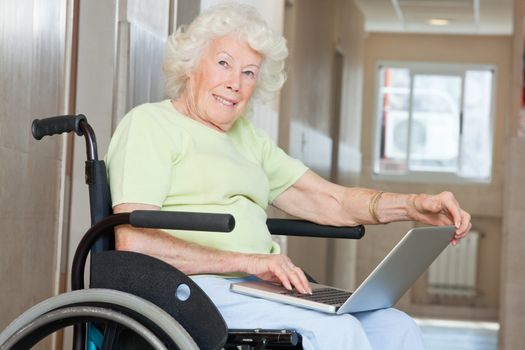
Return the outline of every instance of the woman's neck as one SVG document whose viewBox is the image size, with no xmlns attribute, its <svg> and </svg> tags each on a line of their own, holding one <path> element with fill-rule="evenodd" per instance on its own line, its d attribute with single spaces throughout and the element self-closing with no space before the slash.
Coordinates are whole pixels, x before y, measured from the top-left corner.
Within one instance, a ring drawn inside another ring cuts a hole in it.
<svg viewBox="0 0 525 350">
<path fill-rule="evenodd" d="M 183 96 L 180 96 L 176 99 L 170 99 L 172 105 L 177 111 L 183 115 L 192 119 L 208 127 L 217 131 L 225 133 L 227 131 L 222 129 L 218 126 L 210 122 L 204 118 L 201 118 L 198 113 L 194 112 L 194 108 L 189 104 L 188 99 Z"/>
</svg>

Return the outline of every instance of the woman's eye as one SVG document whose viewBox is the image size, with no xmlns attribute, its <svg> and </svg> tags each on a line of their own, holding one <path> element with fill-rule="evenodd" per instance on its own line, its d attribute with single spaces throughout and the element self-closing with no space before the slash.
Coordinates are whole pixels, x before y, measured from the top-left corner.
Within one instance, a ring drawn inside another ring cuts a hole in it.
<svg viewBox="0 0 525 350">
<path fill-rule="evenodd" d="M 221 60 L 217 63 L 220 65 L 224 67 L 228 67 L 228 62 L 224 60 Z"/>
<path fill-rule="evenodd" d="M 249 77 L 251 78 L 255 78 L 255 73 L 252 71 L 244 71 L 243 73 Z"/>
</svg>

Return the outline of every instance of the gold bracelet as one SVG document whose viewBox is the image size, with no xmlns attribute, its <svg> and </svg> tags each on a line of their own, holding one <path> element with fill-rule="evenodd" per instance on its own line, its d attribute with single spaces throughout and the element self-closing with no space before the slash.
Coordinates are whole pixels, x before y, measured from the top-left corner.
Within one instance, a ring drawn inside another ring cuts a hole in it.
<svg viewBox="0 0 525 350">
<path fill-rule="evenodd" d="M 383 194 L 385 192 L 381 191 L 377 191 L 371 198 L 369 204 L 369 211 L 370 215 L 374 221 L 375 223 L 380 224 L 381 222 L 378 217 L 377 214 L 377 205 L 379 200 Z"/>
</svg>

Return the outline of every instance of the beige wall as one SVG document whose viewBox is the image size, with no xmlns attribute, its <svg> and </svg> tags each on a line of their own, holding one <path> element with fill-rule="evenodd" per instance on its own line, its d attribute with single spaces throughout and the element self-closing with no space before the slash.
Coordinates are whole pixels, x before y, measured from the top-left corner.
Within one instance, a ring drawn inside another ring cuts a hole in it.
<svg viewBox="0 0 525 350">
<path fill-rule="evenodd" d="M 500 338 L 500 346 L 502 350 L 523 348 L 523 330 L 525 326 L 525 301 L 523 297 L 525 293 L 525 261 L 523 257 L 525 249 L 525 207 L 524 203 L 525 193 L 525 186 L 523 186 L 523 175 L 525 171 L 525 138 L 518 133 L 520 117 L 521 102 L 523 90 L 523 57 L 525 42 L 525 0 L 516 0 L 514 4 L 514 31 L 511 67 L 511 83 L 512 91 L 510 97 L 511 113 L 507 131 L 508 139 L 506 145 L 506 152 L 508 159 L 506 166 L 504 212 L 502 244 L 501 285 L 501 294 L 500 321 L 501 325 Z"/>
<path fill-rule="evenodd" d="M 0 41 L 2 50 L 0 54 L 1 79 L 0 92 L 0 194 L 2 205 L 0 216 L 2 242 L 0 248 L 0 330 L 17 316 L 34 304 L 58 292 L 61 237 L 61 185 L 63 178 L 62 137 L 47 138 L 41 141 L 32 140 L 30 126 L 33 118 L 63 114 L 67 113 L 66 68 L 66 40 L 69 36 L 68 29 L 66 0 L 22 0 L 18 1 L 0 0 Z"/>
<path fill-rule="evenodd" d="M 361 170 L 361 132 L 363 97 L 364 55 L 364 46 L 366 34 L 364 30 L 364 18 L 362 14 L 352 1 L 338 1 L 337 20 L 337 31 L 336 38 L 338 47 L 344 55 L 344 62 L 341 101 L 341 120 L 339 134 L 339 149 L 336 179 L 338 183 L 347 186 L 358 186 Z M 352 290 L 356 287 L 356 271 L 357 256 L 356 251 L 360 246 L 361 241 L 347 240 L 331 240 L 329 247 L 329 256 L 327 266 L 329 272 L 327 280 L 335 286 Z"/>
<path fill-rule="evenodd" d="M 509 64 L 511 60 L 511 37 L 501 36 L 463 36 L 371 33 L 367 38 L 365 45 L 365 65 L 362 140 L 363 161 L 360 185 L 389 191 L 407 193 L 437 193 L 447 189 L 453 191 L 463 207 L 473 215 L 473 228 L 484 234 L 480 244 L 480 256 L 478 270 L 478 284 L 479 292 L 477 298 L 464 303 L 479 307 L 473 314 L 471 308 L 459 313 L 457 306 L 447 314 L 446 304 L 439 311 L 439 317 L 445 317 L 496 318 L 499 301 L 501 220 L 503 212 L 504 149 L 505 133 L 509 112 L 510 77 Z M 372 179 L 373 143 L 374 96 L 376 76 L 376 66 L 379 61 L 412 61 L 490 64 L 496 66 L 493 166 L 492 182 L 488 184 L 469 184 L 465 185 L 426 183 L 389 182 Z M 402 228 L 389 225 L 379 227 L 369 226 L 366 237 L 361 243 L 367 246 L 367 249 L 359 250 L 358 257 L 359 264 L 357 274 L 359 280 L 363 279 L 379 260 L 401 236 L 410 224 L 400 224 Z M 415 307 L 407 296 L 402 304 L 406 309 L 410 306 L 412 312 L 438 315 L 436 310 Z M 385 245 L 385 237 L 392 235 L 396 238 L 390 241 Z"/>
<path fill-rule="evenodd" d="M 314 144 L 312 134 L 326 142 L 329 138 L 328 116 L 330 112 L 330 104 L 329 93 L 331 86 L 331 61 L 332 57 L 334 32 L 332 21 L 335 15 L 334 1 L 319 2 L 311 0 L 288 2 L 285 11 L 285 22 L 284 35 L 291 44 L 287 66 L 289 77 L 281 96 L 281 129 L 284 121 L 288 128 L 288 133 L 283 139 L 281 131 L 281 144 L 288 144 L 288 150 L 291 155 L 301 159 L 312 166 L 308 159 L 311 155 L 311 148 Z M 327 241 L 320 239 L 288 238 L 288 253 L 296 263 L 322 282 L 326 276 Z M 325 160 L 331 158 L 331 145 L 320 150 Z M 326 172 L 330 169 L 330 163 L 323 166 L 317 166 L 317 171 Z"/>
<path fill-rule="evenodd" d="M 280 143 L 291 155 L 301 159 L 314 170 L 326 178 L 330 178 L 333 139 L 338 137 L 332 131 L 334 109 L 334 60 L 337 49 L 343 56 L 343 70 L 340 138 L 344 146 L 339 148 L 339 156 L 353 160 L 341 162 L 345 166 L 339 167 L 337 177 L 343 182 L 349 185 L 357 181 L 360 157 L 359 146 L 362 70 L 363 17 L 351 0 L 329 1 L 300 0 L 302 1 L 286 1 L 284 34 L 288 41 L 291 54 L 287 63 L 289 77 L 281 96 Z M 353 283 L 353 274 L 347 265 L 352 264 L 352 254 L 355 242 L 333 242 L 322 239 L 302 238 L 290 238 L 288 251 L 293 260 L 320 281 L 329 282 L 337 275 L 340 282 L 347 286 Z M 345 262 L 336 271 L 332 268 L 334 258 Z"/>
</svg>

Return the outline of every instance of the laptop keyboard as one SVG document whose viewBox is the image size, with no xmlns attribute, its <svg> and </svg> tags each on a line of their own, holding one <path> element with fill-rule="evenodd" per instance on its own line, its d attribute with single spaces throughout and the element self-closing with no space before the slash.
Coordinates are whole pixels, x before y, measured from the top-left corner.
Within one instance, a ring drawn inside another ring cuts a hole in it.
<svg viewBox="0 0 525 350">
<path fill-rule="evenodd" d="M 320 288 L 313 291 L 313 294 L 303 294 L 295 291 L 283 292 L 280 294 L 290 295 L 302 299 L 308 300 L 325 304 L 334 305 L 338 306 L 342 304 L 349 298 L 352 293 L 351 292 L 343 291 L 338 289 L 328 288 Z"/>
</svg>

